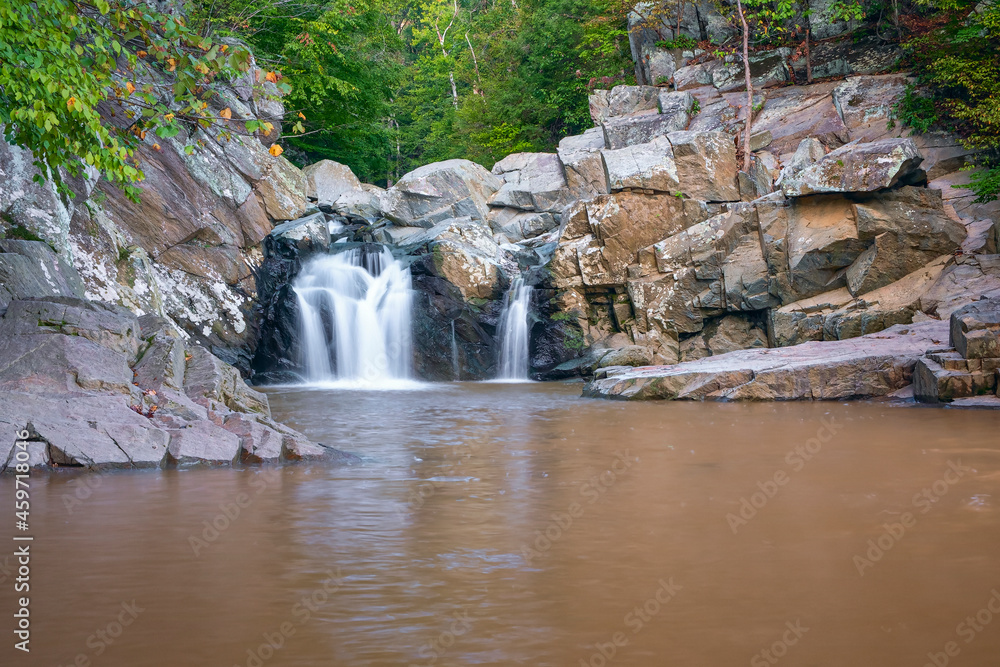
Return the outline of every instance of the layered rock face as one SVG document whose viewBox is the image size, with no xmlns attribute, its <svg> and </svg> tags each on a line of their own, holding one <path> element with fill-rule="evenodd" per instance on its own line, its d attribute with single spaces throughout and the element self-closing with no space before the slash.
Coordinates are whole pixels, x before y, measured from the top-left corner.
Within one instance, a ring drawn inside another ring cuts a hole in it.
<svg viewBox="0 0 1000 667">
<path fill-rule="evenodd" d="M 241 131 L 243 121 L 260 118 L 280 119 L 282 105 L 244 82 L 236 81 L 210 102 L 215 113 L 228 106 L 232 116 L 232 137 L 216 136 L 217 130 L 184 131 L 172 139 L 160 139 L 150 132 L 138 150 L 145 175 L 138 202 L 132 201 L 118 188 L 91 175 L 68 182 L 76 198 L 59 197 L 51 180 L 40 185 L 31 181 L 36 172 L 30 152 L 0 142 L 0 236 L 39 237 L 49 243 L 64 262 L 78 269 L 87 298 L 121 305 L 139 314 L 154 314 L 167 318 L 225 360 L 246 369 L 256 334 L 250 314 L 255 288 L 253 272 L 260 261 L 260 244 L 275 222 L 300 218 L 307 210 L 305 175 L 283 158 L 270 155 L 267 148 L 278 138 L 278 129 L 260 138 Z M 106 109 L 109 123 L 128 123 L 124 109 Z M 205 146 L 192 151 L 186 148 L 199 142 Z"/>
<path fill-rule="evenodd" d="M 597 91 L 590 103 L 594 122 L 605 134 L 605 148 L 595 150 L 604 162 L 608 191 L 565 209 L 558 245 L 548 268 L 563 312 L 572 315 L 591 351 L 551 373 L 589 373 L 606 366 L 596 351 L 640 345 L 652 364 L 674 364 L 748 348 L 789 346 L 811 341 L 847 340 L 918 321 L 947 319 L 954 310 L 984 295 L 1000 294 L 1000 271 L 994 243 L 996 206 L 976 204 L 950 186 L 964 181 L 958 174 L 969 152 L 948 135 L 910 136 L 891 122 L 891 109 L 909 81 L 902 75 L 887 75 L 761 91 L 754 104 L 750 172 L 739 171 L 735 152 L 747 119 L 745 95 L 726 92 L 723 86 L 704 84 L 676 92 L 659 88 L 657 111 L 648 108 L 655 89 Z M 686 128 L 661 117 L 688 108 Z M 601 396 L 610 383 L 595 383 L 592 393 Z M 698 101 L 688 106 L 682 94 Z"/>
<path fill-rule="evenodd" d="M 46 290 L 29 289 L 22 282 L 0 319 L 0 426 L 6 446 L 0 456 L 0 472 L 13 466 L 18 449 L 12 446 L 16 440 L 26 440 L 30 466 L 113 467 L 145 467 L 297 460 L 310 457 L 349 462 L 353 457 L 309 441 L 305 436 L 272 420 L 267 397 L 245 385 L 237 369 L 218 358 L 167 320 L 155 315 L 139 316 L 123 307 L 81 298 L 82 282 L 70 266 L 62 276 L 65 284 L 51 283 Z M 10 263 L 11 255 L 31 260 L 53 253 L 43 242 L 4 242 L 2 261 Z"/>
<path fill-rule="evenodd" d="M 953 312 L 950 319 L 948 348 L 943 346 L 928 350 L 916 363 L 913 392 L 916 400 L 928 403 L 946 402 L 973 407 L 1000 407 L 1000 298 L 978 300 Z"/>
</svg>

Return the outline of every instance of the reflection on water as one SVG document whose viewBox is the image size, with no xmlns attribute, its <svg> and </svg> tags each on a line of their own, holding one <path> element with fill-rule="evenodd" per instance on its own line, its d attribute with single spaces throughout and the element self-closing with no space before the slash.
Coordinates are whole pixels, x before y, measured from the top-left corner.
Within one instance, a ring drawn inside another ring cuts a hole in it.
<svg viewBox="0 0 1000 667">
<path fill-rule="evenodd" d="M 444 384 L 422 392 L 363 392 L 280 389 L 269 392 L 275 415 L 320 441 L 362 454 L 365 463 L 347 468 L 309 464 L 284 467 L 33 476 L 32 655 L 23 658 L 11 649 L 12 577 L 3 582 L 0 664 L 69 665 L 81 654 L 95 665 L 293 666 L 358 665 L 750 665 L 865 666 L 924 665 L 955 641 L 949 665 L 994 665 L 1000 652 L 1000 615 L 988 611 L 993 589 L 1000 590 L 1000 458 L 997 413 L 903 408 L 872 404 L 633 404 L 579 399 L 579 385 Z M 0 498 L 13 505 L 13 481 L 0 479 Z M 2 512 L 4 535 L 13 534 L 12 511 Z"/>
</svg>

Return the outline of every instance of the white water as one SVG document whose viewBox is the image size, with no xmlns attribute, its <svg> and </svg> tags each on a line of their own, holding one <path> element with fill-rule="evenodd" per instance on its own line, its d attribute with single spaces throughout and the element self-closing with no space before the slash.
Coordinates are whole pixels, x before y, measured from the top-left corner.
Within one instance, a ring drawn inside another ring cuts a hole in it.
<svg viewBox="0 0 1000 667">
<path fill-rule="evenodd" d="M 497 381 L 528 381 L 529 351 L 529 329 L 528 320 L 532 288 L 524 284 L 521 278 L 517 278 L 513 282 L 505 298 L 505 305 L 501 317 L 499 326 L 501 345 Z"/>
<path fill-rule="evenodd" d="M 412 381 L 411 296 L 411 279 L 409 270 L 386 250 L 375 253 L 354 249 L 340 254 L 317 257 L 306 264 L 293 286 L 299 305 L 302 346 L 301 355 L 305 380 L 313 385 L 376 389 L 409 388 L 418 384 Z"/>
</svg>

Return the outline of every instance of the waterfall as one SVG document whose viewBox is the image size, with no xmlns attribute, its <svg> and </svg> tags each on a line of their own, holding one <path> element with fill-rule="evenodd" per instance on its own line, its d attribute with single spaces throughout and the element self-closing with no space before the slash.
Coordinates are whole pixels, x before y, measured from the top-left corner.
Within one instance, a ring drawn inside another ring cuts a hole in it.
<svg viewBox="0 0 1000 667">
<path fill-rule="evenodd" d="M 459 351 L 457 343 L 455 327 L 455 320 L 451 320 L 451 352 L 454 380 L 461 380 L 460 373 Z"/>
<path fill-rule="evenodd" d="M 524 284 L 522 278 L 515 278 L 506 296 L 504 308 L 501 316 L 499 328 L 501 339 L 498 380 L 509 381 L 527 381 L 529 360 L 529 330 L 528 319 L 532 288 Z"/>
<path fill-rule="evenodd" d="M 301 358 L 306 381 L 312 384 L 336 383 L 354 387 L 377 388 L 400 387 L 410 383 L 412 361 L 410 272 L 385 249 L 375 252 L 365 248 L 357 248 L 339 254 L 317 257 L 307 263 L 293 285 L 300 312 L 301 342 Z"/>
</svg>

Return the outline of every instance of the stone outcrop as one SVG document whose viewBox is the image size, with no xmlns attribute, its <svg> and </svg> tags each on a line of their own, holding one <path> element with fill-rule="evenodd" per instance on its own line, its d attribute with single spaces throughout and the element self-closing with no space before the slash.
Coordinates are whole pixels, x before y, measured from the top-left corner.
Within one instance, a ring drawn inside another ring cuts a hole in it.
<svg viewBox="0 0 1000 667">
<path fill-rule="evenodd" d="M 1000 299 L 982 299 L 957 310 L 950 315 L 948 347 L 940 347 L 930 351 L 917 362 L 913 390 L 915 400 L 928 403 L 950 402 L 976 399 L 976 407 L 1000 407 Z"/>
<path fill-rule="evenodd" d="M 935 321 L 916 324 L 898 325 L 879 333 L 842 341 L 822 343 L 811 342 L 785 348 L 743 350 L 670 366 L 635 369 L 609 367 L 585 388 L 584 396 L 637 400 L 645 399 L 690 400 L 834 400 L 888 395 L 910 384 L 919 358 L 929 350 L 939 346 L 947 336 L 947 323 Z"/>
<path fill-rule="evenodd" d="M 424 166 L 406 175 L 386 192 L 384 214 L 398 226 L 430 228 L 440 222 L 451 218 L 468 217 L 484 221 L 488 211 L 487 202 L 503 185 L 501 180 L 481 166 L 468 160 L 450 160 Z"/>
<path fill-rule="evenodd" d="M 782 172 L 780 186 L 786 196 L 791 197 L 820 193 L 869 192 L 890 188 L 900 183 L 915 183 L 924 179 L 925 173 L 918 168 L 923 158 L 912 139 L 886 139 L 869 143 L 851 143 L 836 149 L 812 163 L 800 166 L 796 169 L 788 168 Z"/>
<path fill-rule="evenodd" d="M 140 317 L 124 308 L 72 296 L 50 296 L 11 300 L 0 322 L 0 425 L 6 449 L 0 453 L 0 470 L 9 469 L 14 461 L 16 433 L 27 432 L 32 466 L 123 467 L 151 467 L 324 458 L 339 461 L 354 460 L 338 450 L 312 443 L 301 434 L 272 420 L 267 397 L 247 386 L 236 369 L 210 353 L 166 319 L 151 315 Z M 262 450 L 260 443 L 266 440 L 270 446 Z"/>
</svg>

